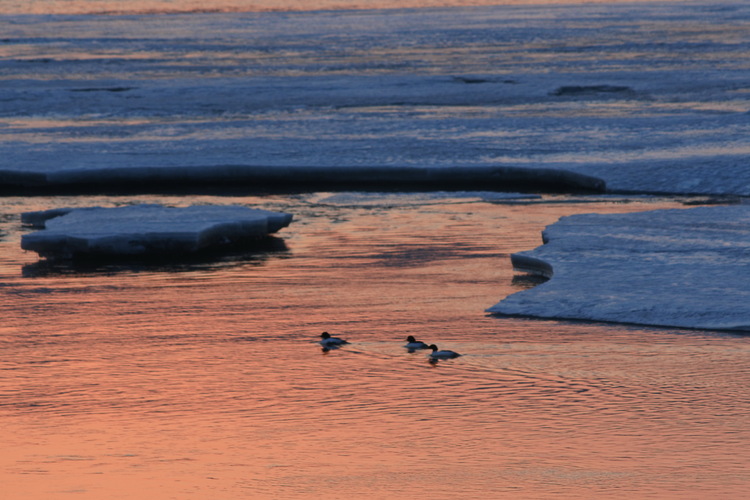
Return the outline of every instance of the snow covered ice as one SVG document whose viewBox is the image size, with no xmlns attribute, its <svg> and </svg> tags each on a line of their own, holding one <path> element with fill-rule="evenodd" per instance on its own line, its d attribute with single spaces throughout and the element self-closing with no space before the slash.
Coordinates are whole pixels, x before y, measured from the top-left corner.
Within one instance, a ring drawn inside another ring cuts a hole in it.
<svg viewBox="0 0 750 500">
<path fill-rule="evenodd" d="M 531 251 L 512 255 L 513 267 L 552 278 L 533 288 L 512 295 L 487 310 L 497 314 L 588 320 L 707 329 L 750 330 L 750 205 L 735 205 L 608 215 L 590 214 L 569 216 L 546 228 L 542 236 L 546 244 Z"/>
<path fill-rule="evenodd" d="M 77 209 L 55 209 L 47 211 L 24 213 L 22 221 L 36 227 L 43 225 L 45 229 L 22 236 L 22 249 L 32 250 L 45 257 L 66 257 L 84 255 L 119 256 L 185 255 L 250 239 L 264 237 L 289 225 L 293 215 L 238 206 L 193 206 L 182 208 L 174 208 L 157 205 L 135 205 L 113 208 L 94 207 Z"/>
</svg>

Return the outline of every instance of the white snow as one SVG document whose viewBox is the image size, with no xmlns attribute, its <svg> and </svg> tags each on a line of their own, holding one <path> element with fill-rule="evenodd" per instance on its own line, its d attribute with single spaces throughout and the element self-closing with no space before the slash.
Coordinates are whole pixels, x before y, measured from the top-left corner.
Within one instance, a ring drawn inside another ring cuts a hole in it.
<svg viewBox="0 0 750 500">
<path fill-rule="evenodd" d="M 45 229 L 22 236 L 22 249 L 34 251 L 44 257 L 66 257 L 91 254 L 109 256 L 173 255 L 178 258 L 182 254 L 187 254 L 248 239 L 262 237 L 280 230 L 291 222 L 293 215 L 239 206 L 193 206 L 182 208 L 165 207 L 160 205 L 135 205 L 113 208 L 92 207 L 77 209 L 55 209 L 47 211 L 24 213 L 22 220 L 26 223 L 37 227 L 43 224 Z"/>
<path fill-rule="evenodd" d="M 512 255 L 515 268 L 552 277 L 548 282 L 510 296 L 487 310 L 493 314 L 588 320 L 707 329 L 750 330 L 750 205 L 733 205 L 609 215 L 591 214 L 569 216 L 546 228 L 542 236 L 546 244 L 533 250 Z"/>
</svg>

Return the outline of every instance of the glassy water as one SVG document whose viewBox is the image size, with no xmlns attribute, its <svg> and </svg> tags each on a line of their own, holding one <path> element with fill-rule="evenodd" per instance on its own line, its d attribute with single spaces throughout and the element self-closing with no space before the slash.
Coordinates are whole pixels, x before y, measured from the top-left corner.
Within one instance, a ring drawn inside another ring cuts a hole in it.
<svg viewBox="0 0 750 500">
<path fill-rule="evenodd" d="M 3 198 L 1 249 L 0 411 L 4 440 L 0 460 L 3 499 L 93 498 L 271 498 L 589 498 L 740 498 L 750 489 L 747 414 L 750 409 L 749 338 L 721 333 L 489 317 L 483 311 L 504 296 L 534 284 L 512 273 L 508 254 L 540 245 L 540 230 L 562 215 L 583 212 L 620 212 L 681 206 L 671 200 L 553 197 L 522 203 L 491 203 L 462 200 L 396 203 L 335 203 L 323 194 L 275 197 L 169 197 Z M 263 249 L 202 262 L 52 265 L 20 250 L 20 212 L 62 206 L 114 205 L 133 201 L 171 204 L 236 203 L 292 212 L 296 220 Z M 402 346 L 407 334 L 465 354 L 461 358 L 431 366 L 423 353 L 408 354 Z M 350 346 L 324 354 L 315 341 L 324 329 L 349 340 Z"/>
</svg>

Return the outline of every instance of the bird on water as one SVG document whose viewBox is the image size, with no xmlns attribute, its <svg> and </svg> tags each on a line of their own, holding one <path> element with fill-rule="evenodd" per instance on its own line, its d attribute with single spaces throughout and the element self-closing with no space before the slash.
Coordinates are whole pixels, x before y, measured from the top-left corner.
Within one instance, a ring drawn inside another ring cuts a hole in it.
<svg viewBox="0 0 750 500">
<path fill-rule="evenodd" d="M 339 338 L 333 337 L 327 332 L 323 332 L 321 335 L 321 339 L 320 343 L 324 349 L 329 349 L 339 347 L 343 345 L 349 344 L 349 342 L 343 339 Z"/>
<path fill-rule="evenodd" d="M 407 344 L 403 346 L 410 352 L 414 352 L 421 349 L 427 349 L 430 347 L 426 343 L 416 340 L 414 336 L 408 336 L 406 340 Z"/>
<path fill-rule="evenodd" d="M 433 344 L 428 347 L 433 351 L 429 356 L 429 361 L 432 363 L 436 363 L 440 360 L 453 359 L 462 356 L 458 353 L 450 350 L 441 350 L 435 345 Z"/>
</svg>

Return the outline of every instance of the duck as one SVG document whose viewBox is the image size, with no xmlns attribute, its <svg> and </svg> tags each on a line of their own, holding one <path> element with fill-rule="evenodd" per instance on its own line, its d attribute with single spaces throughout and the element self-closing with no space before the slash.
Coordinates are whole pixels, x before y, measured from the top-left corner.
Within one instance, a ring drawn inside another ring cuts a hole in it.
<svg viewBox="0 0 750 500">
<path fill-rule="evenodd" d="M 427 347 L 433 351 L 429 356 L 429 360 L 431 363 L 435 363 L 440 360 L 453 359 L 462 355 L 458 353 L 450 350 L 439 350 L 435 343 Z"/>
<path fill-rule="evenodd" d="M 403 346 L 410 352 L 413 352 L 417 350 L 423 349 L 427 349 L 430 347 L 426 343 L 416 340 L 414 336 L 408 336 L 406 339 L 407 344 Z"/>
<path fill-rule="evenodd" d="M 323 346 L 324 350 L 328 349 L 328 350 L 339 347 L 343 345 L 349 344 L 349 342 L 343 339 L 329 336 L 331 335 L 327 332 L 323 332 L 321 335 L 321 339 L 320 344 Z"/>
</svg>

